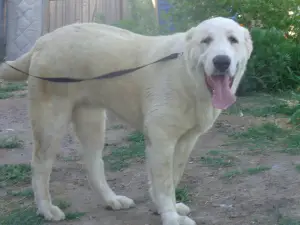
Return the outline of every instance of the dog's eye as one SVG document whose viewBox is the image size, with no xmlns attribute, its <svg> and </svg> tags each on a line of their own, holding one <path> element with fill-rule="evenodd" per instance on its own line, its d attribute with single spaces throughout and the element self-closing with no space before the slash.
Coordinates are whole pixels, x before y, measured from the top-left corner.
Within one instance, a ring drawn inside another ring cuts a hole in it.
<svg viewBox="0 0 300 225">
<path fill-rule="evenodd" d="M 238 43 L 237 37 L 236 39 L 234 36 L 231 36 L 228 38 L 231 43 L 234 44 Z"/>
<path fill-rule="evenodd" d="M 211 37 L 208 37 L 204 38 L 202 41 L 201 39 L 201 43 L 210 44 L 212 42 L 212 38 Z"/>
</svg>

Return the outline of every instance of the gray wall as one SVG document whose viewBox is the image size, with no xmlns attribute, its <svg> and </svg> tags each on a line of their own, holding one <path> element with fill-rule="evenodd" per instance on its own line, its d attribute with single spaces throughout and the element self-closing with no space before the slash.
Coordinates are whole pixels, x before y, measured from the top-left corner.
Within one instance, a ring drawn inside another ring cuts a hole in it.
<svg viewBox="0 0 300 225">
<path fill-rule="evenodd" d="M 40 37 L 42 33 L 43 21 L 43 2 L 48 0 L 8 0 L 7 11 L 7 28 L 6 43 L 7 41 L 6 50 L 7 60 L 14 60 L 20 56 L 28 51 L 34 44 L 36 40 Z"/>
</svg>

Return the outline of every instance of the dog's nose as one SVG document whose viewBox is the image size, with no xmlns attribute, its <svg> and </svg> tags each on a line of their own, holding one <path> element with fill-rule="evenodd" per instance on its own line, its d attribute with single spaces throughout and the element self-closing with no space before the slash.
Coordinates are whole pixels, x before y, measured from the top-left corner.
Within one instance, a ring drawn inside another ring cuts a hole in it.
<svg viewBox="0 0 300 225">
<path fill-rule="evenodd" d="M 226 55 L 218 55 L 213 58 L 213 63 L 216 69 L 221 72 L 225 72 L 229 67 L 231 62 L 231 59 Z"/>
</svg>

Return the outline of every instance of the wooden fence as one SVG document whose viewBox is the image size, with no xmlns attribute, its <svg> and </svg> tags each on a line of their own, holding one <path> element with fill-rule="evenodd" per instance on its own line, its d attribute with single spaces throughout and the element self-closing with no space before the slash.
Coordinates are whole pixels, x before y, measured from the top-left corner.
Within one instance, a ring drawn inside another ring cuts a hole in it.
<svg viewBox="0 0 300 225">
<path fill-rule="evenodd" d="M 110 24 L 114 23 L 129 16 L 130 16 L 130 10 L 128 0 L 45 0 L 45 13 L 44 22 L 43 33 L 51 32 L 55 29 L 65 25 L 78 22 L 99 22 L 103 23 Z"/>
</svg>

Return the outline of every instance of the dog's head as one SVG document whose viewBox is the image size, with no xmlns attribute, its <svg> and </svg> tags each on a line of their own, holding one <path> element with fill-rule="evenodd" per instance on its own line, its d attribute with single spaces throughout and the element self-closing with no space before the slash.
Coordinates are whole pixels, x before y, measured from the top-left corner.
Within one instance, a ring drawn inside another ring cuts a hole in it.
<svg viewBox="0 0 300 225">
<path fill-rule="evenodd" d="M 249 59 L 253 49 L 251 37 L 249 31 L 231 19 L 220 17 L 216 17 L 202 22 L 196 27 L 194 27 L 186 33 L 186 43 L 185 56 L 190 70 L 193 76 L 204 76 L 208 90 L 211 92 L 212 98 L 212 103 L 215 108 L 221 109 L 225 109 L 235 102 L 235 92 L 245 70 L 248 59 Z"/>
</svg>

